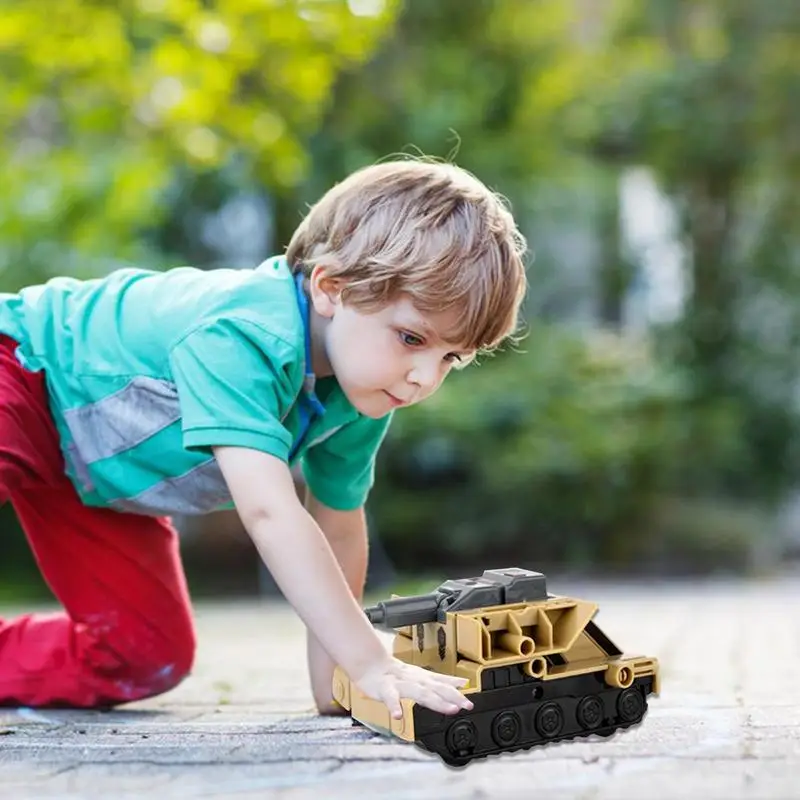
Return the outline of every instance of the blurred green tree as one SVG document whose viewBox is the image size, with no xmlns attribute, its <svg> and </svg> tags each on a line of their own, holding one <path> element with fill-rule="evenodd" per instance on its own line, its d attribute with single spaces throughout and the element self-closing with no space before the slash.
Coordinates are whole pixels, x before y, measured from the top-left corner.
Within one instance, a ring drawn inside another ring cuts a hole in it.
<svg viewBox="0 0 800 800">
<path fill-rule="evenodd" d="M 336 74 L 343 67 L 363 60 L 390 27 L 397 8 L 395 0 L 368 3 L 339 0 L 227 0 L 213 4 L 199 0 L 123 0 L 118 3 L 76 0 L 0 0 L 0 157 L 3 163 L 3 191 L 0 197 L 0 267 L 6 288 L 57 273 L 90 274 L 114 260 L 140 257 L 148 240 L 136 235 L 142 228 L 155 226 L 176 199 L 163 190 L 176 181 L 214 172 L 233 162 L 256 184 L 279 196 L 289 192 L 303 179 L 309 165 L 303 142 L 316 124 Z"/>
<path fill-rule="evenodd" d="M 322 125 L 312 139 L 314 166 L 305 190 L 313 198 L 335 178 L 396 151 L 417 152 L 445 158 L 457 153 L 457 161 L 523 204 L 533 179 L 550 171 L 557 154 L 565 155 L 553 113 L 565 98 L 573 98 L 580 87 L 580 52 L 567 34 L 574 22 L 574 3 L 557 0 L 473 0 L 467 3 L 456 0 L 405 0 L 392 36 L 384 39 L 369 62 L 343 71 L 335 85 L 335 94 Z"/>
<path fill-rule="evenodd" d="M 744 0 L 618 0 L 602 13 L 586 39 L 588 59 L 583 92 L 564 106 L 563 127 L 572 140 L 587 143 L 591 155 L 612 165 L 644 165 L 651 169 L 679 215 L 681 244 L 685 247 L 688 296 L 684 316 L 669 340 L 670 355 L 689 370 L 694 391 L 695 451 L 703 454 L 685 474 L 686 488 L 754 497 L 777 497 L 794 481 L 800 461 L 796 399 L 800 371 L 799 234 L 796 224 L 800 203 L 796 188 L 800 169 L 800 8 L 790 0 L 756 3 Z M 741 458 L 731 463 L 708 434 L 707 420 L 715 414 L 732 414 L 745 447 Z"/>
<path fill-rule="evenodd" d="M 530 314 L 560 321 L 575 306 L 593 305 L 590 295 L 597 281 L 583 252 L 575 256 L 575 241 L 601 232 L 607 241 L 603 248 L 616 253 L 614 233 L 603 221 L 616 213 L 615 169 L 595 166 L 582 152 L 567 148 L 559 112 L 584 89 L 584 66 L 590 59 L 581 42 L 580 28 L 583 13 L 577 0 L 476 0 L 465 4 L 459 0 L 404 0 L 392 37 L 385 37 L 368 62 L 340 72 L 325 119 L 311 139 L 310 152 L 314 163 L 307 182 L 301 187 L 304 201 L 311 202 L 341 175 L 394 153 L 404 152 L 454 160 L 509 198 L 516 216 L 535 253 L 528 307 Z M 610 301 L 602 303 L 609 317 L 619 318 L 618 293 L 609 292 Z M 566 273 L 584 273 L 573 281 Z"/>
</svg>

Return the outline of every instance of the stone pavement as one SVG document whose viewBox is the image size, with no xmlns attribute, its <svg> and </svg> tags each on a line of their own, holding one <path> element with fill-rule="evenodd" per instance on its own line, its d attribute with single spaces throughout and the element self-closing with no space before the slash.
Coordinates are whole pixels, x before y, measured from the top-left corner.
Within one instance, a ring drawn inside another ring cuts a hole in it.
<svg viewBox="0 0 800 800">
<path fill-rule="evenodd" d="M 384 798 L 544 798 L 602 800 L 621 798 L 705 798 L 712 800 L 800 798 L 800 575 L 786 575 L 767 580 L 607 585 L 550 580 L 550 590 L 600 602 L 597 622 L 624 650 L 659 656 L 663 671 L 662 697 L 653 699 L 643 724 L 604 740 L 565 743 L 475 762 L 456 771 L 414 746 L 388 741 L 340 719 L 314 717 L 305 678 L 303 630 L 287 607 L 265 603 L 198 606 L 200 649 L 194 675 L 166 696 L 107 713 L 0 709 L 0 798 L 194 798 L 349 798 L 357 793 Z"/>
</svg>

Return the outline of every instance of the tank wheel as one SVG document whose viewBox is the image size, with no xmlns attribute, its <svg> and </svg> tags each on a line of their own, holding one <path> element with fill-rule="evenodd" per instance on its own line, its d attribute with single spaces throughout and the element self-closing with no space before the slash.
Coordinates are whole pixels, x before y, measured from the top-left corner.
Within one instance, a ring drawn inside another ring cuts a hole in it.
<svg viewBox="0 0 800 800">
<path fill-rule="evenodd" d="M 535 727 L 539 734 L 546 738 L 552 738 L 558 735 L 562 730 L 564 723 L 564 714 L 562 708 L 555 702 L 547 702 L 541 706 L 536 715 L 535 722 Z"/>
<path fill-rule="evenodd" d="M 603 720 L 604 710 L 604 706 L 602 700 L 596 695 L 587 695 L 578 703 L 576 711 L 576 717 L 578 722 L 584 729 L 589 730 L 599 727 Z"/>
<path fill-rule="evenodd" d="M 501 747 L 507 747 L 515 743 L 518 739 L 520 735 L 522 727 L 520 719 L 517 713 L 513 712 L 503 712 L 496 717 L 492 723 L 492 737 L 497 745 Z"/>
<path fill-rule="evenodd" d="M 622 691 L 619 695 L 617 701 L 617 709 L 621 719 L 627 723 L 633 723 L 639 721 L 644 715 L 646 708 L 646 702 L 642 693 L 637 687 L 630 687 Z"/>
<path fill-rule="evenodd" d="M 471 759 L 467 757 L 468 758 L 457 758 L 446 754 L 442 754 L 442 759 L 445 764 L 450 767 L 454 768 L 461 769 L 467 766 Z"/>
<path fill-rule="evenodd" d="M 477 746 L 478 736 L 477 729 L 473 722 L 464 719 L 454 722 L 449 728 L 446 735 L 446 741 L 447 747 L 454 758 L 447 762 L 454 765 L 465 758 L 471 756 Z"/>
</svg>

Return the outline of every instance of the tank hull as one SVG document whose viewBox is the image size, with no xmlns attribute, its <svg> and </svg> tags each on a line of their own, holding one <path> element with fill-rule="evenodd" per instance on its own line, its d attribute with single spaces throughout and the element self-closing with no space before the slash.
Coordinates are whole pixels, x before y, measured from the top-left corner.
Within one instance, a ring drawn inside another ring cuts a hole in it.
<svg viewBox="0 0 800 800">
<path fill-rule="evenodd" d="M 394 657 L 416 667 L 466 679 L 461 691 L 468 695 L 474 707 L 451 716 L 432 711 L 407 698 L 401 699 L 402 718 L 394 719 L 384 704 L 359 692 L 339 666 L 335 669 L 332 688 L 335 700 L 350 713 L 353 720 L 373 730 L 418 745 L 453 766 L 463 766 L 476 759 L 582 737 L 607 736 L 641 722 L 648 708 L 648 698 L 660 692 L 660 667 L 656 657 L 624 653 L 594 621 L 598 604 L 576 598 L 548 593 L 544 574 L 518 568 L 486 570 L 482 576 L 446 581 L 430 594 L 388 600 L 366 610 L 371 621 L 395 632 L 392 650 Z"/>
</svg>

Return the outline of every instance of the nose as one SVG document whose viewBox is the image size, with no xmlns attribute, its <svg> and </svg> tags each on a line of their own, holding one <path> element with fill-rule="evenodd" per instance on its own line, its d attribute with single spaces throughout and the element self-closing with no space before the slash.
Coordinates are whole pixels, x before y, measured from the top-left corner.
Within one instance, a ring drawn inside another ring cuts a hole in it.
<svg viewBox="0 0 800 800">
<path fill-rule="evenodd" d="M 414 362 L 408 374 L 407 378 L 408 382 L 417 386 L 422 394 L 427 394 L 435 390 L 442 378 L 441 362 L 436 358 L 418 357 Z"/>
</svg>

